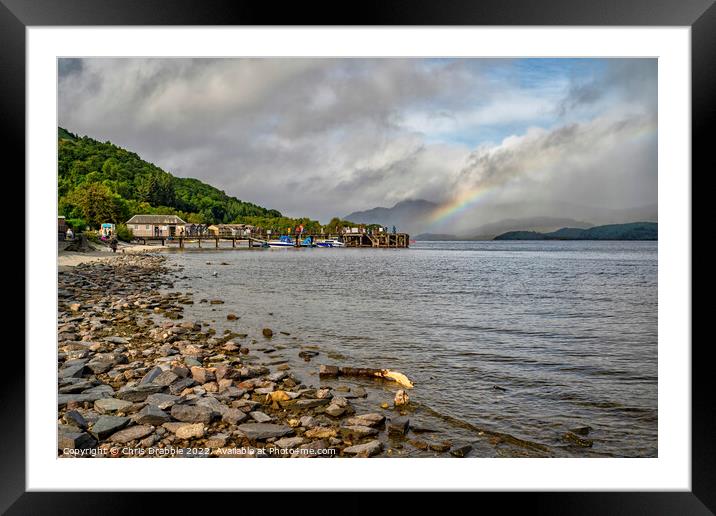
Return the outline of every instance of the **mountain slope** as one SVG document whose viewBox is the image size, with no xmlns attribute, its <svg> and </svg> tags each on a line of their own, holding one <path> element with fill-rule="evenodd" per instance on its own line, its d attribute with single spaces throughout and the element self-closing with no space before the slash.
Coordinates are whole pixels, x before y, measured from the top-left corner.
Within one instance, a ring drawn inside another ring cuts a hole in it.
<svg viewBox="0 0 716 516">
<path fill-rule="evenodd" d="M 415 233 L 427 225 L 427 218 L 438 206 L 437 204 L 426 200 L 419 199 L 417 200 L 408 200 L 399 202 L 391 208 L 379 207 L 363 211 L 357 211 L 346 215 L 343 219 L 352 221 L 361 224 L 379 224 L 391 227 L 396 226 L 397 230 L 402 232 Z"/>
</svg>

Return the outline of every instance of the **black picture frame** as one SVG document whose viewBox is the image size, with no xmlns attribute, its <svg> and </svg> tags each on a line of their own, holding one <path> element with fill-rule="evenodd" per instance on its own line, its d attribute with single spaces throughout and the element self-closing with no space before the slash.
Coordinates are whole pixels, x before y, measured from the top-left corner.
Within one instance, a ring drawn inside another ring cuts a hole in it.
<svg viewBox="0 0 716 516">
<path fill-rule="evenodd" d="M 423 0 L 366 1 L 348 6 L 338 2 L 283 3 L 279 5 L 232 0 L 75 0 L 70 3 L 56 0 L 0 0 L 0 124 L 3 130 L 2 146 L 6 156 L 15 155 L 17 169 L 25 166 L 25 29 L 30 26 L 139 25 L 421 25 L 470 26 L 474 25 L 691 26 L 692 60 L 692 171 L 713 172 L 715 163 L 709 129 L 716 113 L 716 8 L 713 0 L 555 0 L 551 1 L 507 0 L 456 0 L 439 2 Z M 483 494 L 486 499 L 499 498 L 500 513 L 528 503 L 530 512 L 552 514 L 716 514 L 716 457 L 715 449 L 716 419 L 710 379 L 707 340 L 692 346 L 692 490 L 688 492 L 535 493 Z M 24 355 L 12 359 L 23 362 L 0 375 L 0 405 L 2 412 L 13 416 L 2 418 L 0 446 L 0 510 L 12 514 L 118 514 L 136 510 L 153 499 L 151 493 L 53 493 L 25 492 L 25 366 Z M 182 509 L 187 497 L 174 493 L 162 498 L 163 513 Z M 347 493 L 342 503 L 346 511 L 357 508 L 356 493 Z M 218 504 L 234 495 L 212 495 Z M 692 342 L 668 343 L 688 348 Z"/>
</svg>

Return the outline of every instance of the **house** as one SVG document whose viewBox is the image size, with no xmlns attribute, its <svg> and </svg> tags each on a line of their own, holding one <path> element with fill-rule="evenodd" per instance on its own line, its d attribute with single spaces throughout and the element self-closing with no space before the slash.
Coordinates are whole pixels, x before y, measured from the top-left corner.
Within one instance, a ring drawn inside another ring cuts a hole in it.
<svg viewBox="0 0 716 516">
<path fill-rule="evenodd" d="M 61 240 L 65 240 L 66 235 L 68 227 L 67 223 L 66 222 L 66 218 L 63 216 L 58 216 L 58 239 Z"/>
<path fill-rule="evenodd" d="M 176 215 L 135 215 L 126 222 L 127 227 L 132 231 L 134 237 L 173 237 L 183 234 L 186 222 Z"/>
<path fill-rule="evenodd" d="M 209 226 L 208 230 L 213 236 L 228 237 L 237 237 L 248 236 L 254 233 L 255 228 L 253 226 L 245 224 L 218 224 Z"/>
</svg>

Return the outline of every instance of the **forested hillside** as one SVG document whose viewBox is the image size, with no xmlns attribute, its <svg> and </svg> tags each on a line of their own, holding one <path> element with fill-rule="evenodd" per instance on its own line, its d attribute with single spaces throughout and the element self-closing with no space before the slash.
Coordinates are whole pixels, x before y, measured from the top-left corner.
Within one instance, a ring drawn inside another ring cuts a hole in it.
<svg viewBox="0 0 716 516">
<path fill-rule="evenodd" d="M 59 214 L 65 216 L 72 225 L 80 227 L 86 225 L 96 227 L 103 222 L 123 223 L 135 214 L 176 214 L 188 222 L 213 224 L 218 223 L 243 222 L 246 218 L 281 219 L 281 212 L 240 200 L 196 179 L 175 177 L 153 164 L 143 160 L 136 154 L 108 142 L 103 143 L 88 137 L 79 137 L 62 128 L 58 128 L 58 192 Z"/>
</svg>

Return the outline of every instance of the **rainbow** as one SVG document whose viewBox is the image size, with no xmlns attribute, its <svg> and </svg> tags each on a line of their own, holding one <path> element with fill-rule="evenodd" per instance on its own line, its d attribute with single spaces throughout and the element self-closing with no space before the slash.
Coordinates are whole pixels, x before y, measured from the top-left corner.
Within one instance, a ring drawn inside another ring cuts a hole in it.
<svg viewBox="0 0 716 516">
<path fill-rule="evenodd" d="M 430 215 L 428 220 L 433 227 L 448 222 L 457 216 L 465 212 L 487 197 L 494 191 L 494 187 L 479 186 L 474 188 L 462 191 L 452 200 L 445 204 L 435 209 Z"/>
</svg>

